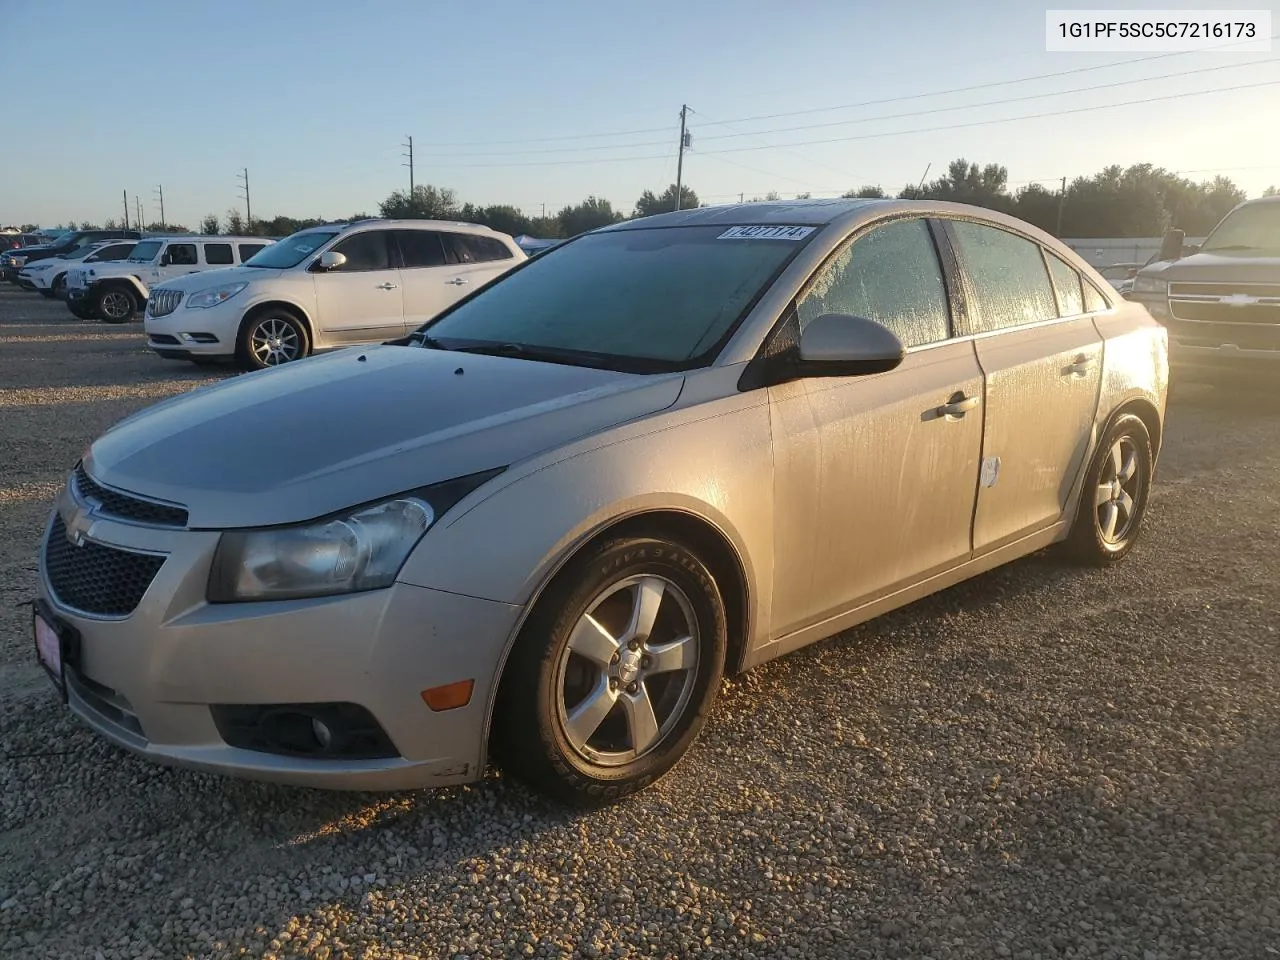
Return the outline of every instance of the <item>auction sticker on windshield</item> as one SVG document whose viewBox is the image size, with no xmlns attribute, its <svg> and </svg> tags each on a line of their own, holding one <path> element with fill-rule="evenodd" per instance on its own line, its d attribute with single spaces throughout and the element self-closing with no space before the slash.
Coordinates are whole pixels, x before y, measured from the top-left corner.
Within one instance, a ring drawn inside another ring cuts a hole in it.
<svg viewBox="0 0 1280 960">
<path fill-rule="evenodd" d="M 800 240 L 810 235 L 816 228 L 808 226 L 737 226 L 728 229 L 716 239 L 758 239 L 781 240 Z"/>
</svg>

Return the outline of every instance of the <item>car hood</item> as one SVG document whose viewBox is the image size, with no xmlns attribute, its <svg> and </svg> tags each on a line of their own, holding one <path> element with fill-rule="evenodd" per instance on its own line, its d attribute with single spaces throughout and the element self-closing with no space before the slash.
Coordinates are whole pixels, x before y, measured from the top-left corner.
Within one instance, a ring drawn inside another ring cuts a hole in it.
<svg viewBox="0 0 1280 960">
<path fill-rule="evenodd" d="M 85 469 L 102 484 L 187 506 L 190 526 L 198 528 L 252 527 L 302 521 L 411 489 L 510 464 L 604 428 L 659 411 L 677 401 L 684 379 L 681 374 L 648 376 L 508 358 L 387 345 L 346 350 L 239 377 L 161 402 L 120 422 L 90 446 Z"/>
<path fill-rule="evenodd" d="M 1253 257 L 1234 254 L 1217 254 L 1211 252 L 1195 254 L 1175 261 L 1165 261 L 1145 267 L 1140 273 L 1142 277 L 1174 282 L 1280 282 L 1280 257 Z"/>
<path fill-rule="evenodd" d="M 222 283 L 261 281 L 278 277 L 282 271 L 277 270 L 237 266 L 231 266 L 205 270 L 173 278 L 156 285 L 156 288 L 181 291 L 185 293 L 192 293 Z"/>
</svg>

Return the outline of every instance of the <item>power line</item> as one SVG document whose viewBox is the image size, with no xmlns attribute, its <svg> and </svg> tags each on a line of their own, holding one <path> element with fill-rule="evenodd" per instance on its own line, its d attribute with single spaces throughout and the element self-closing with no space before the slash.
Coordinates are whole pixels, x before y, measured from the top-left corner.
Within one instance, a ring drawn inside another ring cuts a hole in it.
<svg viewBox="0 0 1280 960">
<path fill-rule="evenodd" d="M 1015 116 L 972 121 L 903 130 L 755 146 L 735 147 L 712 151 L 699 151 L 700 156 L 720 156 L 727 153 L 751 152 L 902 136 L 913 134 L 984 126 L 1112 109 L 1264 87 L 1276 86 L 1280 81 L 1257 82 L 1083 107 L 1063 109 Z M 461 167 L 469 169 L 530 167 L 637 162 L 666 159 L 670 154 L 645 154 L 645 155 L 536 161 L 519 161 L 507 163 L 485 163 L 441 164 L 442 167 Z"/>
<path fill-rule="evenodd" d="M 717 141 L 748 137 L 759 138 L 767 135 L 833 127 L 975 109 L 1036 100 L 1190 76 L 1269 63 L 1278 63 L 1280 59 L 1273 58 L 1242 63 L 1222 64 L 1190 71 L 1118 81 L 1043 93 L 963 104 L 851 119 L 708 136 L 704 140 Z M 577 147 L 558 147 L 521 151 L 522 155 L 536 155 L 574 152 L 619 150 L 664 145 L 666 140 L 653 140 L 630 144 L 607 144 Z M 475 152 L 431 154 L 443 160 L 473 157 L 491 157 L 508 155 L 509 151 L 480 151 Z M 716 121 L 706 117 L 708 125 L 728 126 L 731 121 Z M 846 172 L 828 168 L 847 177 Z"/>
<path fill-rule="evenodd" d="M 777 180 L 786 180 L 812 190 L 812 183 L 792 177 L 774 173 L 733 160 L 713 154 L 705 154 L 696 150 L 696 155 L 709 157 L 717 162 L 727 164 Z"/>
<path fill-rule="evenodd" d="M 784 151 L 790 155 L 808 163 L 821 167 L 835 173 L 848 180 L 855 180 L 859 178 L 844 171 L 837 169 L 826 163 L 807 157 L 791 151 Z M 712 120 L 699 111 L 695 110 L 693 112 L 706 119 L 708 123 L 725 126 L 729 125 L 725 122 Z M 743 133 L 744 136 L 762 136 L 762 134 Z M 717 139 L 713 137 L 709 139 Z"/>
<path fill-rule="evenodd" d="M 768 134 L 782 133 L 874 122 L 884 120 L 899 119 L 1045 99 L 1052 97 L 1062 96 L 1208 73 L 1265 63 L 1278 63 L 1280 59 L 1273 58 L 1265 60 L 1219 65 L 1196 70 L 1106 83 L 1072 89 L 1013 97 L 970 104 L 938 107 L 901 113 L 826 122 L 752 132 L 742 132 L 710 136 L 703 139 L 715 141 Z"/>
<path fill-rule="evenodd" d="M 1084 107 L 1064 109 L 1016 116 L 964 122 L 896 131 L 803 141 L 770 146 L 738 147 L 717 151 L 706 151 L 703 155 L 757 151 L 770 149 L 774 147 L 788 147 L 847 142 L 908 135 L 917 133 L 942 131 L 1069 115 L 1209 95 L 1279 85 L 1280 79 L 1189 92 Z"/>
</svg>

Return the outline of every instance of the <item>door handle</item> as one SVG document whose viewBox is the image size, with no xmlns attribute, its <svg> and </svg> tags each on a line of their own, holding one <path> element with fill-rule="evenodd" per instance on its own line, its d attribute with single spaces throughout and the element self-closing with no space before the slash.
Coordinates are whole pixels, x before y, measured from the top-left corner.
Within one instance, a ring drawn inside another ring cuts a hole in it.
<svg viewBox="0 0 1280 960">
<path fill-rule="evenodd" d="M 444 282 L 450 285 L 464 285 L 470 282 L 466 278 L 458 277 Z"/>
<path fill-rule="evenodd" d="M 1076 358 L 1064 371 L 1064 376 L 1081 377 L 1085 376 L 1096 366 L 1096 361 L 1092 358 L 1082 355 Z"/>
<path fill-rule="evenodd" d="M 962 418 L 966 413 L 979 405 L 981 399 L 977 396 L 966 396 L 962 393 L 957 393 L 945 403 L 936 408 L 935 413 L 938 418 Z"/>
<path fill-rule="evenodd" d="M 398 284 L 390 283 L 383 283 L 377 287 L 377 289 L 386 290 L 393 290 L 398 288 Z"/>
</svg>

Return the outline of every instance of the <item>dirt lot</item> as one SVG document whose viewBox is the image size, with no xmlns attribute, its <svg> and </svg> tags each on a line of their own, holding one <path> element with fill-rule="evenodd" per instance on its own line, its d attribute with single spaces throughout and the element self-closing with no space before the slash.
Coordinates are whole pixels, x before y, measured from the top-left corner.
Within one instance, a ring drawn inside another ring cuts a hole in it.
<svg viewBox="0 0 1280 960">
<path fill-rule="evenodd" d="M 151 357 L 138 330 L 74 322 L 59 304 L 4 286 L 0 297 L 0 955 L 15 957 L 288 957 L 625 956 L 1257 958 L 1280 955 L 1280 438 L 1280 400 L 1188 388 L 1175 399 L 1144 541 L 1117 571 L 1067 569 L 1048 556 L 1029 558 L 726 684 L 714 718 L 690 758 L 656 789 L 609 811 L 568 815 L 495 775 L 473 788 L 383 796 L 324 793 L 231 781 L 151 766 L 99 741 L 65 713 L 32 663 L 27 601 L 34 591 L 37 546 L 50 500 L 84 446 L 115 420 L 161 397 L 198 387 L 220 375 Z"/>
</svg>

